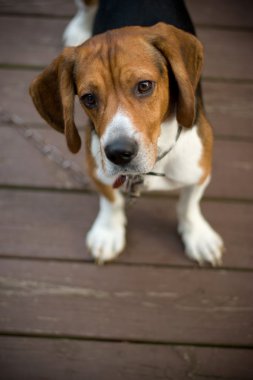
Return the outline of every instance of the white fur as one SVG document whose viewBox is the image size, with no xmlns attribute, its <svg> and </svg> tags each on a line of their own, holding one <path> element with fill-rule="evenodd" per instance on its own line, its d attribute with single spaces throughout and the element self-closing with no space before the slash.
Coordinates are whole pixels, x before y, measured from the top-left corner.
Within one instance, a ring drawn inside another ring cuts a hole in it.
<svg viewBox="0 0 253 380">
<path fill-rule="evenodd" d="M 222 258 L 223 246 L 223 242 L 220 236 L 215 232 L 202 215 L 199 203 L 205 189 L 209 182 L 209 178 L 203 185 L 198 185 L 203 172 L 199 164 L 203 151 L 202 143 L 197 131 L 197 127 L 194 126 L 190 129 L 183 129 L 179 138 L 175 145 L 169 154 L 155 166 L 154 171 L 166 174 L 166 179 L 157 177 L 146 176 L 145 183 L 145 190 L 170 190 L 182 188 L 180 200 L 178 204 L 178 213 L 179 225 L 178 229 L 184 243 L 186 254 L 192 259 L 197 261 L 201 264 L 205 262 L 209 262 L 213 265 L 220 265 Z M 171 146 L 171 140 L 175 138 L 177 131 L 177 123 L 175 118 L 161 125 L 161 133 L 158 142 L 159 151 L 165 151 L 167 146 Z"/>
<path fill-rule="evenodd" d="M 179 139 L 175 142 L 178 129 L 178 125 L 175 116 L 161 125 L 161 132 L 158 141 L 158 150 L 159 154 L 167 150 L 172 146 L 172 150 L 160 161 L 158 161 L 152 171 L 159 173 L 165 173 L 166 178 L 147 176 L 145 178 L 145 190 L 173 190 L 196 183 L 200 180 L 203 172 L 199 164 L 203 151 L 202 143 L 197 131 L 196 125 L 189 129 L 184 128 L 181 133 Z"/>
<path fill-rule="evenodd" d="M 207 262 L 211 263 L 213 266 L 222 264 L 223 242 L 220 236 L 215 232 L 202 215 L 199 203 L 205 189 L 209 182 L 208 178 L 203 185 L 195 185 L 186 187 L 182 190 L 180 199 L 177 207 L 179 223 L 178 230 L 181 235 L 183 242 L 184 242 L 186 254 L 192 259 L 196 261 L 200 264 Z"/>
<path fill-rule="evenodd" d="M 110 202 L 102 196 L 100 199 L 100 210 L 96 219 L 90 231 L 88 232 L 86 240 L 87 245 L 92 255 L 99 264 L 115 259 L 124 248 L 125 246 L 125 228 L 126 220 L 124 210 L 124 199 L 118 191 L 115 191 L 115 202 Z"/>
<path fill-rule="evenodd" d="M 112 141 L 122 136 L 126 136 L 130 138 L 137 138 L 136 135 L 137 135 L 137 131 L 133 124 L 132 120 L 130 118 L 123 109 L 119 108 L 106 127 L 105 132 L 101 139 L 101 141 L 104 146 L 111 142 Z"/>
<path fill-rule="evenodd" d="M 91 37 L 92 27 L 97 9 L 97 5 L 91 6 L 87 6 L 80 0 L 76 0 L 76 4 L 78 8 L 78 11 L 74 17 L 67 26 L 64 32 L 63 36 L 64 46 L 77 46 L 81 44 Z"/>
</svg>

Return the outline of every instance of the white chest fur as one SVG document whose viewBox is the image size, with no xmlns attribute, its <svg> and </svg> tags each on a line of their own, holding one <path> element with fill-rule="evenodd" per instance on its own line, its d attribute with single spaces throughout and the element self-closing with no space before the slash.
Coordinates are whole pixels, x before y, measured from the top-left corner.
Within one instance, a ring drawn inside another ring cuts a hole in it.
<svg viewBox="0 0 253 380">
<path fill-rule="evenodd" d="M 178 140 L 172 150 L 159 162 L 154 167 L 153 171 L 159 173 L 164 173 L 166 177 L 146 176 L 145 179 L 145 190 L 173 190 L 185 186 L 191 185 L 198 182 L 201 177 L 203 172 L 200 166 L 200 162 L 203 149 L 202 143 L 197 131 L 197 127 L 195 125 L 190 129 L 183 129 Z M 161 153 L 167 150 L 175 142 L 178 126 L 176 119 L 174 118 L 166 122 L 161 125 L 161 132 L 158 142 L 159 153 Z"/>
</svg>

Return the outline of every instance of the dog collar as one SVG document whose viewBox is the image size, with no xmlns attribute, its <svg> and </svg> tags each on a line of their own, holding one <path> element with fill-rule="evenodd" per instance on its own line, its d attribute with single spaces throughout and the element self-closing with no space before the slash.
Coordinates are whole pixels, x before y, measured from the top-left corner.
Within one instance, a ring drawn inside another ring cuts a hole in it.
<svg viewBox="0 0 253 380">
<path fill-rule="evenodd" d="M 173 144 L 168 150 L 164 152 L 160 155 L 157 158 L 156 163 L 160 161 L 172 151 L 176 144 L 181 134 L 182 130 L 182 126 L 180 125 L 178 125 L 177 135 L 176 136 L 175 140 Z M 166 176 L 164 175 L 166 174 L 162 173 L 151 172 L 153 171 L 146 173 L 146 175 L 161 176 Z"/>
</svg>

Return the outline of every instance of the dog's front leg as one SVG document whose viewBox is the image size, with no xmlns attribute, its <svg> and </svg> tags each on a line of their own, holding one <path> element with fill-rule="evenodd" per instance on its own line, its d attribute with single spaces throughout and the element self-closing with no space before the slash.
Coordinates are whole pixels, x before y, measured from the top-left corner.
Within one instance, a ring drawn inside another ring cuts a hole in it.
<svg viewBox="0 0 253 380">
<path fill-rule="evenodd" d="M 178 230 L 182 238 L 187 256 L 201 264 L 208 262 L 212 264 L 213 266 L 221 264 L 222 254 L 224 247 L 221 237 L 216 233 L 203 216 L 201 212 L 199 203 L 206 187 L 209 182 L 209 177 L 203 184 L 190 186 L 186 187 L 182 189 L 177 209 L 178 213 L 179 225 Z"/>
<path fill-rule="evenodd" d="M 103 196 L 100 197 L 100 209 L 97 217 L 90 231 L 88 232 L 86 242 L 91 253 L 95 260 L 100 264 L 114 259 L 121 253 L 125 246 L 126 218 L 124 210 L 124 199 L 119 191 L 114 190 L 114 201 L 110 201 Z"/>
</svg>

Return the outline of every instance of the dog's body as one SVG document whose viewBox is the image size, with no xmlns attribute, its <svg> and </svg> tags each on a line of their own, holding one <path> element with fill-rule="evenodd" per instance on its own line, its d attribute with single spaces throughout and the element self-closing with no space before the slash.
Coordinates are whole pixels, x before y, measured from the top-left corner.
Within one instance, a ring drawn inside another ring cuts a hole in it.
<svg viewBox="0 0 253 380">
<path fill-rule="evenodd" d="M 188 256 L 201 263 L 207 261 L 214 265 L 220 263 L 223 246 L 222 240 L 206 221 L 200 211 L 199 202 L 211 176 L 212 131 L 204 113 L 199 82 L 202 63 L 202 46 L 193 35 L 195 30 L 182 0 L 160 0 L 156 2 L 148 0 L 101 0 L 99 8 L 94 0 L 86 0 L 86 6 L 79 1 L 79 13 L 67 28 L 64 36 L 67 44 L 74 45 L 80 43 L 80 27 L 85 23 L 90 26 L 90 30 L 83 28 L 83 39 L 90 37 L 92 25 L 94 37 L 78 47 L 67 48 L 32 84 L 31 93 L 35 104 L 42 117 L 54 128 L 65 133 L 70 151 L 77 152 L 80 147 L 80 138 L 73 120 L 73 98 L 76 93 L 91 122 L 86 134 L 86 160 L 89 173 L 101 195 L 100 210 L 96 220 L 87 237 L 87 244 L 94 258 L 100 262 L 112 260 L 124 249 L 126 220 L 124 210 L 124 200 L 118 189 L 125 182 L 132 192 L 137 187 L 146 191 L 182 189 L 178 207 L 179 229 Z M 94 20 L 87 22 L 88 15 Z"/>
</svg>

